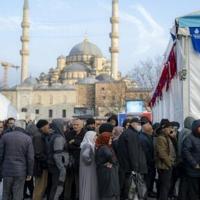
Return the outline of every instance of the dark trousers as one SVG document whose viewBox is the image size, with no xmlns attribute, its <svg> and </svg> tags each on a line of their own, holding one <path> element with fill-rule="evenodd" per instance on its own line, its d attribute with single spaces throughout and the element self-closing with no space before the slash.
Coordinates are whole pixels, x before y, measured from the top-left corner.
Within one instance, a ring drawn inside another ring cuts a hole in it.
<svg viewBox="0 0 200 200">
<path fill-rule="evenodd" d="M 147 173 L 144 177 L 144 180 L 146 184 L 148 193 L 154 192 L 153 191 L 154 185 L 156 173 L 156 169 L 154 168 L 149 168 L 148 171 L 148 175 Z"/>
<path fill-rule="evenodd" d="M 27 189 L 29 192 L 29 194 L 32 199 L 34 189 L 33 178 L 29 181 L 25 181 L 24 190 L 24 198 L 27 194 Z"/>
<path fill-rule="evenodd" d="M 51 177 L 52 179 L 52 183 L 51 187 L 49 200 L 59 200 L 59 199 L 61 196 L 63 191 L 64 185 L 64 181 L 66 177 L 66 173 L 62 174 L 61 175 L 61 170 L 60 172 L 57 168 L 53 168 L 55 169 L 50 170 Z M 65 177 L 60 177 L 63 175 Z"/>
<path fill-rule="evenodd" d="M 5 200 L 11 200 L 9 199 L 16 200 L 23 200 L 23 193 L 24 189 L 25 177 L 7 177 L 3 178 L 3 195 L 2 199 Z M 11 198 L 12 193 L 13 195 Z"/>
<path fill-rule="evenodd" d="M 188 192 L 188 200 L 199 200 L 200 198 L 200 178 L 198 178 L 188 177 L 187 179 L 189 188 L 187 189 L 189 189 Z"/>
<path fill-rule="evenodd" d="M 127 172 L 121 169 L 119 169 L 119 175 L 120 191 L 120 199 L 123 200 L 128 199 L 128 195 L 130 186 L 130 180 L 131 172 Z"/>
<path fill-rule="evenodd" d="M 170 197 L 177 196 L 176 189 L 176 184 L 179 179 L 184 172 L 182 170 L 182 166 L 180 165 L 176 166 L 174 166 L 172 170 L 171 182 L 169 194 Z"/>
<path fill-rule="evenodd" d="M 172 169 L 167 170 L 163 170 L 159 169 L 158 171 L 159 177 L 159 189 L 158 200 L 168 200 L 168 198 L 170 187 L 171 181 Z"/>
<path fill-rule="evenodd" d="M 65 184 L 64 191 L 64 199 L 67 200 L 78 200 L 79 198 L 79 172 L 76 170 L 72 169 L 68 169 L 67 171 Z"/>
<path fill-rule="evenodd" d="M 189 195 L 188 197 L 189 193 L 189 185 L 187 176 L 183 176 L 180 178 L 179 191 L 178 196 L 178 200 L 189 200 Z"/>
</svg>

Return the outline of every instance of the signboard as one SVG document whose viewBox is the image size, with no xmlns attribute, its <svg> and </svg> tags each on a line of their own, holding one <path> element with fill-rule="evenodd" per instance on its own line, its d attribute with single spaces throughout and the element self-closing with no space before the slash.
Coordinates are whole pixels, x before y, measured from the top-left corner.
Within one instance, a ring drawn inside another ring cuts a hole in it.
<svg viewBox="0 0 200 200">
<path fill-rule="evenodd" d="M 140 113 L 144 112 L 144 101 L 138 100 L 134 101 L 127 101 L 126 104 L 126 113 Z"/>
<path fill-rule="evenodd" d="M 118 114 L 118 122 L 119 126 L 123 126 L 123 123 L 126 118 L 127 118 L 127 114 L 125 113 L 122 113 Z"/>
</svg>

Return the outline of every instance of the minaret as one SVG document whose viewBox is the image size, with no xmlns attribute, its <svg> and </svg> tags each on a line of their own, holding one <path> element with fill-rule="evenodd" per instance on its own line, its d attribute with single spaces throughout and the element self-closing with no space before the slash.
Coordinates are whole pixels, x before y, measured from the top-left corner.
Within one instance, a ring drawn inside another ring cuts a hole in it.
<svg viewBox="0 0 200 200">
<path fill-rule="evenodd" d="M 111 41 L 111 46 L 110 50 L 111 56 L 111 62 L 112 78 L 117 79 L 118 77 L 118 71 L 119 49 L 119 0 L 112 0 L 112 16 L 110 22 L 111 20 L 112 27 L 112 31 L 110 35 Z"/>
<path fill-rule="evenodd" d="M 29 30 L 30 26 L 29 19 L 29 5 L 28 0 L 24 0 L 23 15 L 23 20 L 21 25 L 22 29 L 22 35 L 21 40 L 22 44 L 22 48 L 20 52 L 21 56 L 21 84 L 27 77 L 28 79 L 28 75 L 29 57 Z"/>
</svg>

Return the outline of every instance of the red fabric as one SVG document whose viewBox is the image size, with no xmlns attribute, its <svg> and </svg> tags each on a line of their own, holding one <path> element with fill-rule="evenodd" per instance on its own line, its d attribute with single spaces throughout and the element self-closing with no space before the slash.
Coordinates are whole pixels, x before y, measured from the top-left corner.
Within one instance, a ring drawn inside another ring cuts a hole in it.
<svg viewBox="0 0 200 200">
<path fill-rule="evenodd" d="M 176 57 L 175 52 L 175 44 L 172 48 L 168 58 L 167 62 L 164 64 L 162 73 L 159 80 L 158 84 L 151 100 L 149 104 L 150 107 L 153 107 L 155 104 L 158 97 L 161 99 L 162 97 L 163 88 L 166 86 L 166 91 L 168 91 L 170 84 L 171 81 L 177 73 Z"/>
</svg>

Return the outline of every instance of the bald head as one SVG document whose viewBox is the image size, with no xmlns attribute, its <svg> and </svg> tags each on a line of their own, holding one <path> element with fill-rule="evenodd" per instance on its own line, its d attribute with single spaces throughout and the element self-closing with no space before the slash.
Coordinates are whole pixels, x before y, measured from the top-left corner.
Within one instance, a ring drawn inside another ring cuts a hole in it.
<svg viewBox="0 0 200 200">
<path fill-rule="evenodd" d="M 83 121 L 79 119 L 75 119 L 74 121 L 73 119 L 73 127 L 74 131 L 78 134 L 80 133 L 84 126 Z"/>
</svg>

